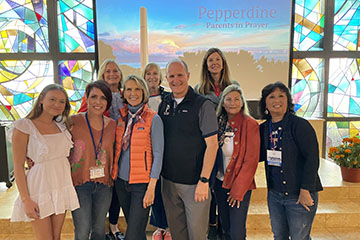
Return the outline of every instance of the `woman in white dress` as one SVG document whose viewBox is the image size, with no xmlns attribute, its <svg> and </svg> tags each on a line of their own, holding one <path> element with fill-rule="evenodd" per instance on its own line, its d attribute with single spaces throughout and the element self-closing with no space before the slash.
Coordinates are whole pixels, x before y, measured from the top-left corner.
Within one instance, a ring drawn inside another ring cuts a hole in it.
<svg viewBox="0 0 360 240">
<path fill-rule="evenodd" d="M 71 136 L 67 129 L 66 125 L 70 109 L 68 97 L 65 90 L 60 85 L 54 84 L 50 84 L 43 89 L 29 114 L 23 119 L 15 121 L 10 134 L 12 145 L 14 165 L 14 172 L 19 195 L 15 203 L 11 220 L 12 222 L 23 221 L 27 222 L 31 221 L 34 232 L 37 239 L 60 239 L 62 227 L 64 222 L 66 210 L 76 210 L 79 206 L 78 199 L 72 183 L 70 165 L 68 160 L 69 152 L 72 146 Z M 24 165 L 26 158 L 32 159 L 34 166 L 25 174 Z"/>
</svg>

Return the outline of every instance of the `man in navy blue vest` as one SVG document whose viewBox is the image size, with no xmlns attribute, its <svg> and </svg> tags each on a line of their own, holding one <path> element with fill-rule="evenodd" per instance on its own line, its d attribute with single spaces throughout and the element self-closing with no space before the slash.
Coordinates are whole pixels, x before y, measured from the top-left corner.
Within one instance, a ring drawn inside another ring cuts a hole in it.
<svg viewBox="0 0 360 240">
<path fill-rule="evenodd" d="M 162 195 L 169 227 L 173 240 L 205 240 L 208 226 L 208 222 L 210 201 L 209 179 L 214 163 L 218 146 L 217 139 L 218 124 L 215 111 L 211 102 L 205 98 L 195 93 L 193 89 L 187 84 L 190 76 L 186 63 L 178 59 L 174 59 L 167 64 L 166 71 L 166 77 L 172 92 L 172 93 L 165 97 L 159 107 L 159 114 L 163 121 L 164 125 L 164 134 L 165 142 L 162 175 Z"/>
</svg>

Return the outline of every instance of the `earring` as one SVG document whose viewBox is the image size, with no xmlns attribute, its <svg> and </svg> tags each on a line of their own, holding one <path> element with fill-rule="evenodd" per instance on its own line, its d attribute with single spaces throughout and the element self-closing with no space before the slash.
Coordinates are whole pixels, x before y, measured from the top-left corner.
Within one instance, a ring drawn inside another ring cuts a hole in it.
<svg viewBox="0 0 360 240">
<path fill-rule="evenodd" d="M 264 112 L 267 116 L 269 113 L 268 108 L 267 110 L 266 108 Z"/>
<path fill-rule="evenodd" d="M 56 122 L 62 122 L 63 120 L 63 115 L 58 115 L 55 119 Z"/>
</svg>

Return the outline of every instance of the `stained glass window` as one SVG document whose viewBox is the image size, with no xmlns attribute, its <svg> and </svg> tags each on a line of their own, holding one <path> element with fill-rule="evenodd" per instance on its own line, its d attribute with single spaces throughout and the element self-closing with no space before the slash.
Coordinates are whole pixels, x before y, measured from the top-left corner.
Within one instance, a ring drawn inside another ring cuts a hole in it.
<svg viewBox="0 0 360 240">
<path fill-rule="evenodd" d="M 39 0 L 37 1 L 26 1 L 24 0 L 20 1 L 2 0 L 0 3 L 0 53 L 31 53 L 35 52 L 40 53 L 49 52 L 48 26 L 47 15 L 47 8 L 46 1 Z"/>
<path fill-rule="evenodd" d="M 325 4 L 325 0 L 303 0 L 299 1 L 296 1 L 295 6 L 294 37 L 293 46 L 294 51 L 316 51 L 323 50 L 324 28 L 324 20 Z"/>
<path fill-rule="evenodd" d="M 81 100 L 84 94 L 86 85 L 91 82 L 94 70 L 94 61 L 82 60 L 78 61 L 74 60 L 70 60 L 66 61 L 61 61 L 58 66 L 59 72 L 59 78 L 60 84 L 62 84 L 67 91 L 70 99 L 70 103 L 72 108 L 71 114 L 76 113 L 79 108 L 80 108 Z"/>
<path fill-rule="evenodd" d="M 360 58 L 355 59 L 351 58 L 331 58 L 330 61 L 329 71 L 328 100 L 328 117 L 360 117 L 360 73 L 359 69 L 360 63 Z"/>
<path fill-rule="evenodd" d="M 93 8 L 92 0 L 58 0 L 57 6 L 58 10 L 58 24 L 60 52 L 76 53 L 77 52 L 95 52 L 94 35 L 95 37 L 94 30 Z"/>
<path fill-rule="evenodd" d="M 336 0 L 335 3 L 334 29 L 333 42 L 333 46 L 334 50 L 349 51 L 360 51 L 360 0 Z"/>
<path fill-rule="evenodd" d="M 10 120 L 10 121 L 22 118 L 29 112 L 35 99 L 44 87 L 49 84 L 54 82 L 53 79 L 53 65 L 51 61 L 31 61 L 23 60 L 21 61 L 0 61 L 0 120 Z"/>
<path fill-rule="evenodd" d="M 350 138 L 354 137 L 358 135 L 359 135 L 360 127 L 360 121 L 330 121 L 328 122 L 327 123 L 327 132 L 326 145 L 326 149 L 328 149 L 333 146 L 337 146 L 341 144 L 343 138 L 347 137 Z"/>
<path fill-rule="evenodd" d="M 323 59 L 315 58 L 308 58 L 306 59 L 294 59 L 292 69 L 292 86 L 291 91 L 293 99 L 295 106 L 295 111 L 297 115 L 304 117 L 322 117 L 323 107 L 323 98 L 324 80 L 323 76 L 324 68 L 324 63 Z"/>
</svg>

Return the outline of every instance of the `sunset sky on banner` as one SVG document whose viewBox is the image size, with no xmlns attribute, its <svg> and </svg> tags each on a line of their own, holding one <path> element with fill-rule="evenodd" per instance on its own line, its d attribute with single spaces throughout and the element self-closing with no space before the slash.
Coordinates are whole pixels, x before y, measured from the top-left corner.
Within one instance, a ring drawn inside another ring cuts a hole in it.
<svg viewBox="0 0 360 240">
<path fill-rule="evenodd" d="M 162 64 L 175 57 L 181 56 L 186 52 L 194 52 L 216 46 L 225 51 L 233 51 L 246 50 L 253 54 L 256 59 L 265 56 L 269 59 L 288 61 L 290 34 L 291 0 L 225 0 L 221 1 L 201 0 L 184 0 L 180 1 L 166 0 L 147 1 L 143 0 L 111 0 L 101 1 L 97 0 L 96 5 L 98 40 L 102 41 L 107 45 L 111 46 L 118 62 L 137 67 L 140 61 L 139 49 L 140 7 L 145 7 L 147 11 L 149 46 L 149 60 Z"/>
</svg>

